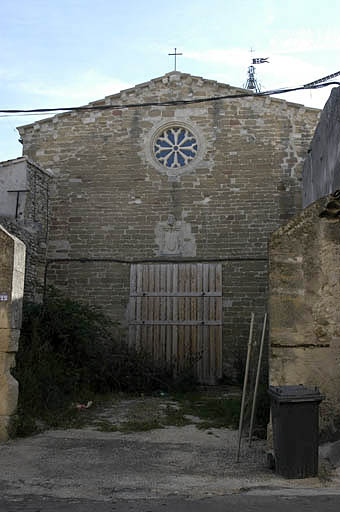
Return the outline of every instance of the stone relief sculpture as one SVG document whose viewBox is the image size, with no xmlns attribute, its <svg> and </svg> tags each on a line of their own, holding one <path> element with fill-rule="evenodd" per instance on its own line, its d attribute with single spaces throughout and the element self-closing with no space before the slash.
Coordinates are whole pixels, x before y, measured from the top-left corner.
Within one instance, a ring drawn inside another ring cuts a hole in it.
<svg viewBox="0 0 340 512">
<path fill-rule="evenodd" d="M 158 255 L 163 256 L 196 256 L 196 245 L 194 237 L 191 231 L 191 225 L 183 221 L 177 221 L 174 215 L 169 215 L 167 221 L 158 223 L 155 230 L 156 239 L 156 243 L 159 247 Z"/>
</svg>

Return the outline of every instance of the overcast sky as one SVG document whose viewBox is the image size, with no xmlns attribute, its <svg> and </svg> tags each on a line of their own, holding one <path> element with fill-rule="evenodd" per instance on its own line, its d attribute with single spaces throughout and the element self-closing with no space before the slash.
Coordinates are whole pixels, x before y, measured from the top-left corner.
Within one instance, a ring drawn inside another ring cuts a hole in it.
<svg viewBox="0 0 340 512">
<path fill-rule="evenodd" d="M 2 14 L 0 66 L 0 108 L 33 108 L 78 106 L 162 75 L 173 70 L 173 58 L 167 55 L 176 47 L 184 55 L 178 58 L 177 70 L 238 86 L 244 86 L 251 57 L 250 48 L 254 49 L 253 57 L 269 57 L 270 64 L 257 65 L 256 71 L 262 90 L 301 85 L 340 70 L 339 52 L 340 48 L 340 4 L 334 0 L 284 0 L 174 0 L 165 2 L 155 0 L 2 0 Z M 18 134 L 15 127 L 32 122 L 38 117 L 0 117 L 0 161 L 21 156 L 21 145 L 17 142 Z M 331 91 L 330 87 L 317 91 L 285 94 L 282 98 L 322 109 Z"/>
</svg>

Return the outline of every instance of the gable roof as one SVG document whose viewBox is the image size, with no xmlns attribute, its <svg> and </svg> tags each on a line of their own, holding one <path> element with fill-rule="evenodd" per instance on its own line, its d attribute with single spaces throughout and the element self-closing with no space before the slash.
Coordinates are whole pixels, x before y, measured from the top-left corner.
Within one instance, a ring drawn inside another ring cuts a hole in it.
<svg viewBox="0 0 340 512">
<path fill-rule="evenodd" d="M 213 96 L 223 96 L 229 94 L 254 94 L 254 100 L 257 96 L 251 90 L 229 85 L 215 80 L 207 79 L 202 77 L 176 71 L 173 71 L 149 81 L 138 84 L 131 88 L 126 89 L 114 94 L 106 96 L 104 98 L 90 102 L 82 107 L 114 106 L 124 106 L 132 96 L 139 96 L 147 89 L 156 96 L 157 90 L 160 90 L 159 86 L 165 85 L 182 81 L 186 81 L 201 88 L 206 84 L 215 90 Z M 59 113 L 47 118 L 25 125 L 18 126 L 17 128 L 21 134 L 28 128 L 42 124 L 51 122 L 61 117 L 73 114 L 75 111 L 70 108 L 70 111 Z M 303 108 L 309 111 L 321 111 L 318 109 L 304 106 L 304 105 L 273 97 L 267 96 L 273 101 L 296 107 Z M 204 99 L 209 97 L 202 94 L 200 98 L 199 94 L 195 99 Z M 191 97 L 189 98 L 179 98 L 182 100 L 191 100 L 195 98 Z M 157 98 L 153 101 L 157 102 Z M 141 105 L 144 102 L 140 101 Z M 116 104 L 120 102 L 120 105 Z"/>
</svg>

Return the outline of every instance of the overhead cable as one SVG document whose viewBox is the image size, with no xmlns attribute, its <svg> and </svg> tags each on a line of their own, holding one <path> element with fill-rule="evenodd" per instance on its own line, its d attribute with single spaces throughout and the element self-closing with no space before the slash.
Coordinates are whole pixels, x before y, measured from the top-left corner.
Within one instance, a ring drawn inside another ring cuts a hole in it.
<svg viewBox="0 0 340 512">
<path fill-rule="evenodd" d="M 337 72 L 332 74 L 314 81 L 304 85 L 304 88 L 308 88 L 308 87 L 323 83 L 335 77 L 340 75 L 340 71 Z"/>
<path fill-rule="evenodd" d="M 255 93 L 244 93 L 210 97 L 204 98 L 198 98 L 190 100 L 177 100 L 158 102 L 153 102 L 122 104 L 98 105 L 89 105 L 77 107 L 40 108 L 38 109 L 0 109 L 0 113 L 7 114 L 38 115 L 60 112 L 81 111 L 99 111 L 103 110 L 137 108 L 148 107 L 177 106 L 186 105 L 232 99 L 241 99 L 243 98 L 269 96 L 292 92 L 302 90 L 322 88 L 331 85 L 335 85 L 339 86 L 340 82 L 336 82 L 318 83 L 325 79 L 321 79 L 317 81 L 303 86 L 291 88 L 283 88 Z M 339 72 L 331 76 L 329 77 L 340 74 Z"/>
</svg>

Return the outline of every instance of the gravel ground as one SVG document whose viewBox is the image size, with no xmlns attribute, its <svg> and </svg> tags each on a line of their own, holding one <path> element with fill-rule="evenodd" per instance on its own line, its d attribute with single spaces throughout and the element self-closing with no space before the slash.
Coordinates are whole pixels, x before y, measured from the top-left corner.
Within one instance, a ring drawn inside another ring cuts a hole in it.
<svg viewBox="0 0 340 512">
<path fill-rule="evenodd" d="M 266 443 L 261 440 L 255 441 L 250 449 L 243 440 L 240 462 L 235 462 L 237 445 L 237 432 L 226 428 L 201 430 L 194 424 L 178 427 L 173 426 L 142 432 L 103 432 L 96 429 L 96 421 L 114 422 L 118 423 L 134 417 L 138 419 L 149 418 L 151 414 L 159 415 L 169 402 L 166 398 L 142 398 L 109 402 L 99 410 L 87 411 L 88 425 L 83 429 L 51 430 L 28 438 L 12 440 L 0 445 L 0 495 L 4 498 L 16 499 L 26 495 L 46 496 L 62 499 L 87 499 L 105 502 L 117 499 L 158 499 L 166 497 L 202 498 L 242 492 L 254 493 L 281 492 L 313 492 L 327 488 L 330 493 L 340 492 L 339 477 L 336 472 L 323 471 L 322 479 L 314 478 L 300 480 L 286 480 L 275 475 L 266 465 Z"/>
</svg>

